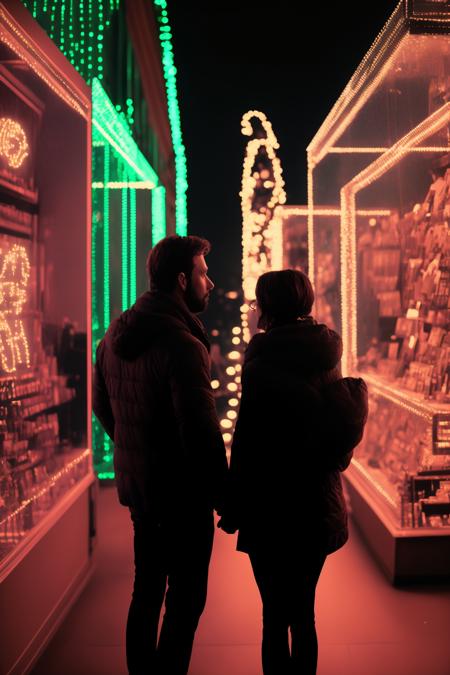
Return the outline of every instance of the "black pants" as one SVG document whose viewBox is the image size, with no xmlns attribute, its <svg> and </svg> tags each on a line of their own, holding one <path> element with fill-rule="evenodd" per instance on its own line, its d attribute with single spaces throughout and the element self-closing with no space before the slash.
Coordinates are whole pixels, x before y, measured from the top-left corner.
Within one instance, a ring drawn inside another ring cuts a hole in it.
<svg viewBox="0 0 450 675">
<path fill-rule="evenodd" d="M 266 549 L 253 551 L 249 554 L 256 582 L 260 591 L 263 607 L 262 663 L 264 675 L 315 675 L 317 667 L 318 649 L 314 610 L 316 586 L 327 554 L 318 551 L 292 552 L 278 551 L 270 552 Z M 291 649 L 289 645 L 289 629 L 291 634 Z"/>
<path fill-rule="evenodd" d="M 213 511 L 201 511 L 193 514 L 180 513 L 177 519 L 170 518 L 162 524 L 157 524 L 132 512 L 134 531 L 135 575 L 133 594 L 128 616 L 126 638 L 127 665 L 130 675 L 187 675 L 195 632 L 206 602 L 208 573 L 214 534 Z M 165 612 L 158 641 L 158 622 L 165 597 Z"/>
</svg>

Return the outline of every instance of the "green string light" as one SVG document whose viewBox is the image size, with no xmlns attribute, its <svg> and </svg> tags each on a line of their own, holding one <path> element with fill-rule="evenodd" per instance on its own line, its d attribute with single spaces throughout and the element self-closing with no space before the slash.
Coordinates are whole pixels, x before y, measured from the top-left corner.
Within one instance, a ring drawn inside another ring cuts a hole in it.
<svg viewBox="0 0 450 675">
<path fill-rule="evenodd" d="M 159 186 L 152 191 L 152 247 L 156 245 L 160 240 L 166 236 L 166 210 L 165 206 L 166 196 L 166 192 L 164 186 Z"/>
<path fill-rule="evenodd" d="M 128 188 L 122 188 L 122 310 L 128 309 L 128 255 L 129 251 L 128 246 Z M 126 173 L 125 171 L 124 176 L 126 181 Z"/>
<path fill-rule="evenodd" d="M 174 64 L 173 49 L 171 42 L 172 35 L 169 25 L 166 0 L 154 0 L 154 5 L 158 14 L 158 20 L 160 27 L 159 37 L 162 50 L 162 59 L 168 104 L 168 112 L 175 158 L 176 180 L 176 197 L 175 201 L 176 221 L 176 232 L 182 236 L 187 234 L 187 207 L 186 192 L 188 187 L 185 149 L 182 137 L 179 108 L 176 84 L 176 69 Z"/>
<path fill-rule="evenodd" d="M 103 221 L 104 225 L 103 240 L 104 244 L 103 249 L 104 270 L 103 289 L 103 333 L 107 329 L 110 319 L 110 296 L 109 273 L 109 258 L 110 254 L 109 247 L 109 189 L 103 191 L 104 196 L 103 209 Z M 110 168 L 110 148 L 109 144 L 104 144 L 104 185 L 109 184 Z"/>
<path fill-rule="evenodd" d="M 101 57 L 103 52 L 103 43 L 105 27 L 109 26 L 111 15 L 119 9 L 120 0 L 111 3 L 107 0 L 40 0 L 22 0 L 23 3 L 47 32 L 51 38 L 76 69 L 89 84 L 95 75 L 102 80 L 104 67 Z"/>
<path fill-rule="evenodd" d="M 135 302 L 137 295 L 137 281 L 136 258 L 137 254 L 136 231 L 136 189 L 134 188 L 129 189 L 130 195 L 130 220 L 129 224 L 130 232 L 130 244 L 129 248 L 130 252 L 130 305 Z M 155 188 L 156 191 L 159 188 Z"/>
<path fill-rule="evenodd" d="M 157 187 L 159 182 L 158 176 L 146 159 L 131 136 L 128 124 L 124 121 L 104 90 L 98 78 L 92 80 L 92 109 L 93 181 L 93 217 L 103 224 L 103 246 L 99 246 L 92 258 L 92 276 L 93 282 L 92 295 L 97 301 L 92 305 L 93 317 L 93 326 L 99 326 L 93 339 L 95 348 L 96 342 L 104 333 L 110 322 L 110 255 L 114 255 L 114 251 L 110 250 L 110 229 L 114 222 L 110 215 L 110 190 L 121 190 L 121 204 L 121 265 L 122 277 L 121 302 L 123 309 L 135 301 L 137 289 L 136 260 L 137 253 L 136 232 L 136 205 L 137 189 L 149 193 L 165 191 L 163 187 Z M 109 438 L 96 422 L 93 426 L 94 450 L 94 461 L 99 477 L 113 477 L 112 466 L 112 446 Z M 103 258 L 103 276 L 97 266 L 100 251 Z M 102 320 L 97 319 L 102 311 Z"/>
</svg>

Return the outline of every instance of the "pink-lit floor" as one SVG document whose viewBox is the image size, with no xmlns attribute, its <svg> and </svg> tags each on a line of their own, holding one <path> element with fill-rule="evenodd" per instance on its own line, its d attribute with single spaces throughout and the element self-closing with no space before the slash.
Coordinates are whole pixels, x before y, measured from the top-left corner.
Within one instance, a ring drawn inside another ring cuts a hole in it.
<svg viewBox="0 0 450 675">
<path fill-rule="evenodd" d="M 450 675 L 450 588 L 419 587 L 399 590 L 390 586 L 366 550 L 356 531 L 352 531 L 350 542 L 344 549 L 329 557 L 320 580 L 316 605 L 320 652 L 318 675 Z M 127 510 L 118 505 L 114 488 L 103 488 L 100 492 L 97 567 L 93 578 L 33 671 L 33 675 L 126 675 L 123 640 L 125 622 L 132 582 L 131 530 Z M 234 551 L 235 539 L 217 531 L 211 564 L 208 602 L 197 633 L 189 675 L 261 675 L 259 652 L 260 628 L 260 601 L 252 579 L 247 557 Z"/>
</svg>

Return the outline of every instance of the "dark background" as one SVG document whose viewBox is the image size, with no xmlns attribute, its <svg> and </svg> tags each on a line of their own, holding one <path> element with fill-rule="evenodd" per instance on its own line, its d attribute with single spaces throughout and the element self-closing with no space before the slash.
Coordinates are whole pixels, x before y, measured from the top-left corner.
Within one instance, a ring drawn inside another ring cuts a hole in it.
<svg viewBox="0 0 450 675">
<path fill-rule="evenodd" d="M 306 147 L 396 6 L 395 0 L 376 0 L 361 2 L 358 12 L 350 2 L 304 2 L 279 0 L 271 3 L 214 1 L 191 3 L 173 0 L 168 7 L 173 36 L 182 129 L 187 156 L 188 184 L 188 233 L 208 237 L 214 247 L 208 259 L 212 280 L 226 291 L 241 287 L 241 219 L 239 194 L 245 146 L 248 139 L 240 134 L 240 118 L 250 108 L 266 113 L 280 144 L 279 155 L 282 165 L 288 204 L 306 204 Z"/>
</svg>

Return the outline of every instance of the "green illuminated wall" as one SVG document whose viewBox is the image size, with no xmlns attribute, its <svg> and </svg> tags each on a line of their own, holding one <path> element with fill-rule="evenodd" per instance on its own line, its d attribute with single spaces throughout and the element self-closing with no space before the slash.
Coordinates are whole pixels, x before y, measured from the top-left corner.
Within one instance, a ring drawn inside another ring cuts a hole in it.
<svg viewBox="0 0 450 675">
<path fill-rule="evenodd" d="M 148 249 L 166 234 L 164 205 L 165 201 L 164 187 L 158 185 L 158 177 L 131 137 L 126 124 L 116 111 L 98 79 L 94 78 L 92 82 L 93 103 L 92 132 L 93 155 L 92 176 L 92 268 L 93 351 L 103 336 L 113 318 L 132 305 L 139 294 L 147 289 L 145 274 L 137 274 L 138 269 L 145 271 L 145 261 Z M 100 478 L 112 477 L 112 449 L 110 440 L 94 418 L 93 427 L 94 449 L 94 462 Z"/>
<path fill-rule="evenodd" d="M 183 236 L 187 234 L 187 206 L 186 202 L 187 178 L 185 149 L 182 138 L 179 109 L 176 85 L 176 69 L 174 62 L 171 27 L 169 23 L 166 0 L 154 0 L 154 6 L 158 13 L 158 20 L 160 27 L 159 35 L 162 52 L 162 59 L 168 103 L 168 111 L 175 157 L 176 177 L 176 232 Z"/>
<path fill-rule="evenodd" d="M 166 235 L 166 192 L 158 177 L 158 141 L 148 123 L 148 103 L 143 95 L 139 72 L 126 26 L 124 3 L 116 0 L 21 0 L 75 68 L 92 87 L 93 112 L 92 131 L 92 323 L 93 354 L 113 318 L 133 303 L 137 296 L 147 288 L 145 261 L 148 250 Z M 171 31 L 169 23 L 166 0 L 154 0 L 153 5 L 158 26 L 161 55 L 168 105 L 168 113 L 175 159 L 176 232 L 181 235 L 187 234 L 186 192 L 187 188 L 185 150 L 182 139 Z M 111 442 L 94 417 L 93 422 L 94 464 L 100 478 L 113 478 Z"/>
</svg>

